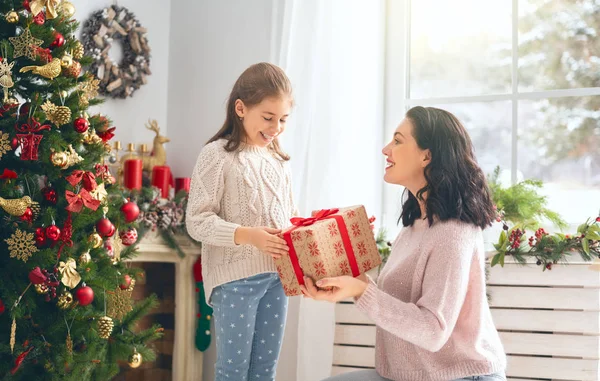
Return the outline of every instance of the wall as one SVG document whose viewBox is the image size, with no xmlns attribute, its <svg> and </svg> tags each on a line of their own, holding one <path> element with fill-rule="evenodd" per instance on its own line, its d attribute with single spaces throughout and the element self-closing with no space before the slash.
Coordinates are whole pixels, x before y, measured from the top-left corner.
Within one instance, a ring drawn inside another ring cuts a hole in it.
<svg viewBox="0 0 600 381">
<path fill-rule="evenodd" d="M 102 105 L 92 108 L 90 111 L 103 113 L 112 120 L 117 128 L 115 140 L 120 140 L 125 148 L 128 143 L 151 143 L 155 133 L 146 129 L 144 125 L 150 117 L 157 120 L 162 133 L 167 132 L 167 111 L 169 64 L 169 40 L 171 4 L 170 0 L 120 0 L 117 4 L 127 8 L 135 14 L 141 25 L 148 29 L 148 40 L 152 50 L 151 55 L 150 67 L 153 74 L 148 77 L 148 83 L 139 89 L 132 98 L 122 99 L 116 99 L 106 98 L 106 102 Z M 95 12 L 113 3 L 109 1 L 89 0 L 70 0 L 75 6 L 77 10 L 74 17 L 81 22 L 81 27 L 77 34 L 79 38 L 85 20 Z M 115 44 L 111 51 L 111 57 L 120 58 L 120 49 Z"/>
</svg>

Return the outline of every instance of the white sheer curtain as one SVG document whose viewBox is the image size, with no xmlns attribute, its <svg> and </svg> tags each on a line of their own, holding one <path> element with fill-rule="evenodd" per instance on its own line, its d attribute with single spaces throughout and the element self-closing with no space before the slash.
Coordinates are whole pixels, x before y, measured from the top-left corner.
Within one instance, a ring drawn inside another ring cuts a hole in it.
<svg viewBox="0 0 600 381">
<path fill-rule="evenodd" d="M 293 171 L 294 193 L 301 215 L 307 215 L 315 209 L 364 204 L 369 214 L 380 215 L 382 200 L 383 157 L 381 153 L 384 131 L 383 125 L 385 0 L 274 0 L 272 52 L 272 61 L 284 69 L 293 83 L 296 105 L 286 131 L 282 138 L 283 148 L 292 155 L 291 166 Z M 296 381 L 318 381 L 329 376 L 333 357 L 334 305 L 300 298 L 292 298 L 288 323 L 292 329 L 297 321 L 297 368 Z"/>
</svg>

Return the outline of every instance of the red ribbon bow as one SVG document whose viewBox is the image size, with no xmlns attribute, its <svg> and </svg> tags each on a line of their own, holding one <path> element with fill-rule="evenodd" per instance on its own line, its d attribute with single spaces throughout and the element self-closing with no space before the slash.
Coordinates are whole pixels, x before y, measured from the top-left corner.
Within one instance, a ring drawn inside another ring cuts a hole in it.
<svg viewBox="0 0 600 381">
<path fill-rule="evenodd" d="M 17 173 L 14 171 L 8 169 L 4 169 L 4 170 L 1 176 L 0 174 L 0 179 L 10 180 L 13 179 L 17 179 Z"/>
<path fill-rule="evenodd" d="M 292 218 L 290 221 L 294 226 L 299 227 L 304 227 L 312 225 L 317 221 L 325 219 L 330 216 L 339 212 L 339 209 L 323 209 L 319 211 L 313 216 L 308 218 L 296 217 Z"/>
<path fill-rule="evenodd" d="M 84 188 L 88 191 L 93 191 L 97 185 L 96 180 L 96 176 L 92 172 L 80 170 L 76 170 L 70 175 L 66 179 L 72 186 L 76 186 L 78 184 L 83 180 L 83 184 Z"/>
<path fill-rule="evenodd" d="M 81 189 L 78 195 L 68 190 L 65 192 L 65 196 L 69 205 L 65 209 L 69 211 L 77 213 L 81 211 L 84 206 L 94 211 L 99 207 L 101 201 L 93 199 L 90 193 L 85 189 Z"/>
</svg>

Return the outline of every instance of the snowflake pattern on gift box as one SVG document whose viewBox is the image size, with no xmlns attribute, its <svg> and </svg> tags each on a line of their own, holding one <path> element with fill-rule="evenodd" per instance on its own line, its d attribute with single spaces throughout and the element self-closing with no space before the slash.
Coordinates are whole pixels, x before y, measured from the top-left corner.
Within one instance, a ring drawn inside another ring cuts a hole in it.
<svg viewBox="0 0 600 381">
<path fill-rule="evenodd" d="M 361 235 L 361 232 L 360 227 L 358 223 L 353 223 L 351 226 L 352 233 L 354 237 L 357 237 Z"/>
<path fill-rule="evenodd" d="M 323 262 L 319 261 L 314 263 L 313 262 L 313 266 L 315 271 L 315 275 L 318 276 L 325 276 L 326 274 L 325 266 L 324 266 Z"/>
<path fill-rule="evenodd" d="M 313 241 L 308 244 L 308 248 L 312 256 L 318 256 L 320 255 L 320 251 L 317 243 Z"/>
<path fill-rule="evenodd" d="M 356 216 L 356 212 L 353 210 L 351 210 L 347 212 L 347 217 L 350 218 L 350 219 L 355 217 Z"/>
<path fill-rule="evenodd" d="M 331 237 L 336 236 L 338 233 L 337 227 L 335 222 L 331 222 L 328 226 L 329 233 Z"/>
<path fill-rule="evenodd" d="M 339 257 L 343 255 L 344 253 L 344 247 L 342 242 L 340 241 L 339 241 L 334 244 L 334 248 L 336 256 L 337 257 Z"/>
<path fill-rule="evenodd" d="M 363 272 L 367 272 L 368 271 L 374 267 L 372 264 L 371 260 L 368 259 L 364 261 L 362 265 L 363 271 Z"/>
<path fill-rule="evenodd" d="M 339 264 L 340 271 L 341 270 L 344 274 L 346 274 L 350 273 L 350 269 L 349 265 L 347 261 L 344 261 Z"/>
<path fill-rule="evenodd" d="M 291 233 L 291 235 L 292 241 L 296 242 L 301 240 L 302 239 L 301 232 L 299 231 L 295 231 Z"/>
<path fill-rule="evenodd" d="M 308 237 L 312 237 L 313 235 L 313 231 L 311 230 L 306 230 L 305 232 L 305 236 Z"/>
<path fill-rule="evenodd" d="M 362 242 L 362 241 L 358 243 L 357 246 L 359 254 L 361 257 L 367 255 L 367 248 L 364 242 Z"/>
</svg>

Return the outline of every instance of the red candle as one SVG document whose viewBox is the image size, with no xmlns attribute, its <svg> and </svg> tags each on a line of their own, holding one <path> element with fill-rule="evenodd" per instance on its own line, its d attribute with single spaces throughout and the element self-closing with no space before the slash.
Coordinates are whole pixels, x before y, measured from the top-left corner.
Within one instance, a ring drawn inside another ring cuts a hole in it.
<svg viewBox="0 0 600 381">
<path fill-rule="evenodd" d="M 181 190 L 185 190 L 188 194 L 190 190 L 190 188 L 191 178 L 187 177 L 183 177 L 185 178 L 176 178 L 175 181 L 175 193 L 177 193 Z"/>
<path fill-rule="evenodd" d="M 166 166 L 153 166 L 152 181 L 152 185 L 160 189 L 162 198 L 169 198 L 169 191 L 170 187 L 171 179 L 170 167 Z"/>
<path fill-rule="evenodd" d="M 130 159 L 125 161 L 124 166 L 124 184 L 125 188 L 130 189 L 140 190 L 142 186 L 142 171 L 143 165 L 141 159 Z"/>
</svg>

